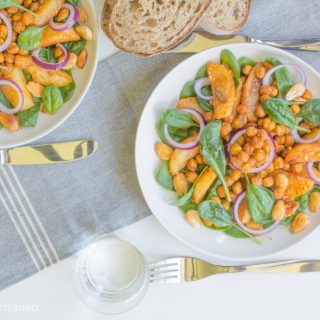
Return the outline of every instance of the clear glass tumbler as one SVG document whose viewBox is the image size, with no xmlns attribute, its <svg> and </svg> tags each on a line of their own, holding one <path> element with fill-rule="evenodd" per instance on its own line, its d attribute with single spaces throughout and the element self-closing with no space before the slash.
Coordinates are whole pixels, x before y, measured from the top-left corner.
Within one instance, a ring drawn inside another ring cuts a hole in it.
<svg viewBox="0 0 320 320">
<path fill-rule="evenodd" d="M 128 242 L 117 237 L 108 235 L 103 235 L 82 251 L 76 265 L 74 276 L 75 286 L 80 297 L 89 307 L 98 312 L 106 314 L 116 314 L 128 311 L 140 302 L 147 290 L 149 282 L 149 270 L 147 262 L 145 258 L 137 248 Z"/>
</svg>

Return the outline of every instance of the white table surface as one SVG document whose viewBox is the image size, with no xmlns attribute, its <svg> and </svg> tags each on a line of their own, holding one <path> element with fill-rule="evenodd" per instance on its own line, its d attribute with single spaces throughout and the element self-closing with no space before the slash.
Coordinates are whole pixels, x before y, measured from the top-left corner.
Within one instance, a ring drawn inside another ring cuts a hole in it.
<svg viewBox="0 0 320 320">
<path fill-rule="evenodd" d="M 77 256 L 73 256 L 49 268 L 0 292 L 0 319 L 7 320 L 62 320 L 117 319 L 121 320 L 168 319 L 237 319 L 241 320 L 256 319 L 262 320 L 267 319 L 315 319 L 319 313 L 318 302 L 319 298 L 320 273 L 298 274 L 234 274 L 217 276 L 193 283 L 174 285 L 151 285 L 144 300 L 136 307 L 127 313 L 113 317 L 99 314 L 91 310 L 79 300 L 73 285 L 73 270 Z M 195 256 L 223 264 L 232 264 L 231 262 L 214 259 L 200 255 L 180 243 L 163 229 L 153 216 L 117 231 L 116 234 L 128 236 L 134 239 L 135 244 L 140 248 L 150 261 L 154 261 L 175 256 Z M 292 259 L 319 259 L 320 229 L 302 242 L 281 254 L 274 256 L 273 260 Z M 113 54 L 117 51 L 101 32 L 100 60 L 104 59 Z M 98 13 L 104 0 L 96 0 Z"/>
</svg>

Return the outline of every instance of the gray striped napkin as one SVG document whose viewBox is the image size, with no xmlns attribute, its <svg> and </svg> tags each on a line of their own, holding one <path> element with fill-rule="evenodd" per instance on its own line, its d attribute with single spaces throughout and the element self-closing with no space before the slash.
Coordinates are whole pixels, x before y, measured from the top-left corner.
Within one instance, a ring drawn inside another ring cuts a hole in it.
<svg viewBox="0 0 320 320">
<path fill-rule="evenodd" d="M 147 60 L 143 60 L 120 53 L 104 62 L 100 63 L 92 86 L 82 104 L 69 120 L 53 133 L 42 139 L 38 143 L 48 143 L 73 139 L 94 138 L 100 142 L 99 152 L 83 161 L 68 164 L 27 167 L 0 167 L 0 290 L 41 270 L 69 256 L 81 248 L 92 236 L 105 231 L 110 231 L 132 223 L 150 214 L 142 198 L 137 184 L 134 166 L 134 140 L 137 123 L 147 98 L 163 76 L 178 63 L 188 56 L 182 55 L 162 55 Z M 272 2 L 265 0 L 254 0 L 250 18 L 243 32 L 256 37 L 283 38 L 307 38 L 320 36 L 320 1 L 293 1 L 280 0 Z M 319 70 L 320 66 L 320 53 L 295 53 Z"/>
</svg>

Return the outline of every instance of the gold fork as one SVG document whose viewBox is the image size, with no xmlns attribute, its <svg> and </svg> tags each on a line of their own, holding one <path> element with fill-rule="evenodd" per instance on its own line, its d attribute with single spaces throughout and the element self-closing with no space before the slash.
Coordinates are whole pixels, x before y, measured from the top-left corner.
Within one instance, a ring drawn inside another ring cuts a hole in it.
<svg viewBox="0 0 320 320">
<path fill-rule="evenodd" d="M 217 274 L 241 272 L 292 272 L 296 273 L 305 272 L 313 272 L 320 271 L 320 260 L 291 260 L 268 263 L 243 266 L 225 266 L 215 265 L 196 258 L 186 257 L 180 257 L 176 258 L 173 258 L 150 264 L 149 266 L 150 272 L 150 283 L 177 283 L 195 281 Z"/>
</svg>

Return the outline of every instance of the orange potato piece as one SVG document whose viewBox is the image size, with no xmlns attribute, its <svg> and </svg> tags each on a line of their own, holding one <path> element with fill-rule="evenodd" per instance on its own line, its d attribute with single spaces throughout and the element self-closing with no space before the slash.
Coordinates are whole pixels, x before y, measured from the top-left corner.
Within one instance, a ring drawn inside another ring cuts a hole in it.
<svg viewBox="0 0 320 320">
<path fill-rule="evenodd" d="M 205 172 L 201 175 L 196 183 L 192 196 L 192 199 L 194 203 L 199 204 L 204 198 L 210 187 L 216 178 L 217 176 L 215 172 L 212 168 L 209 167 Z"/>
<path fill-rule="evenodd" d="M 230 115 L 230 118 L 233 119 L 236 117 L 237 111 L 237 106 L 240 104 L 242 95 L 243 88 L 246 78 L 244 77 L 242 77 L 238 86 L 236 89 L 235 93 L 236 97 L 235 102 L 233 106 L 232 111 Z"/>
<path fill-rule="evenodd" d="M 7 73 L 5 74 L 5 78 L 9 79 L 17 83 L 21 90 L 24 97 L 24 103 L 21 110 L 25 110 L 30 108 L 34 106 L 34 101 L 32 96 L 30 92 L 28 91 L 26 86 L 27 84 L 25 77 L 22 70 L 20 68 L 16 67 L 11 67 L 13 68 L 9 68 Z M 2 86 L 4 85 L 0 86 L 0 87 L 2 91 L 8 100 L 13 106 L 17 106 L 18 102 L 18 95 L 17 95 L 15 90 L 8 86 Z"/>
<path fill-rule="evenodd" d="M 245 104 L 247 107 L 247 113 L 248 119 L 249 121 L 253 121 L 256 117 L 255 116 L 255 111 L 256 107 L 259 103 L 259 100 L 260 96 L 259 91 L 261 86 L 262 80 L 258 79 L 255 74 L 257 69 L 263 66 L 263 64 L 261 63 L 257 63 L 256 65 L 251 71 L 244 85 L 243 91 L 241 99 L 242 104 Z"/>
<path fill-rule="evenodd" d="M 72 27 L 64 31 L 56 31 L 49 26 L 44 29 L 42 36 L 42 39 L 40 44 L 40 48 L 50 46 L 55 44 L 67 42 L 72 41 L 76 41 L 80 40 L 80 37 Z"/>
<path fill-rule="evenodd" d="M 176 108 L 180 109 L 187 108 L 191 108 L 197 111 L 201 114 L 204 115 L 205 113 L 205 111 L 200 107 L 196 98 L 194 97 L 187 97 L 189 98 L 184 98 L 179 100 L 176 106 Z"/>
<path fill-rule="evenodd" d="M 233 107 L 235 103 L 236 98 L 234 81 L 232 72 L 228 66 L 221 64 L 212 62 L 208 62 L 207 66 L 208 76 L 212 86 L 212 97 L 213 95 L 212 104 L 214 107 L 214 119 L 221 119 L 229 116 L 232 112 Z"/>
<path fill-rule="evenodd" d="M 311 143 L 299 144 L 293 147 L 290 152 L 286 155 L 285 161 L 290 164 L 298 162 L 302 162 L 304 163 L 314 161 L 320 161 L 320 142 L 318 141 L 319 142 Z"/>
<path fill-rule="evenodd" d="M 40 67 L 35 64 L 30 56 L 26 56 L 16 55 L 15 62 L 16 66 L 22 69 L 27 71 L 31 74 L 34 81 L 35 82 L 43 86 L 54 85 L 58 87 L 62 87 L 67 85 L 72 82 L 72 76 L 61 70 L 51 71 L 46 70 Z"/>
<path fill-rule="evenodd" d="M 187 150 L 175 149 L 170 159 L 169 164 L 169 171 L 172 176 L 173 176 L 179 173 L 186 165 L 188 160 L 195 157 L 199 152 L 200 150 L 199 146 L 196 147 L 189 150 Z M 182 141 L 182 143 L 187 143 L 192 141 L 196 138 L 193 136 L 191 136 Z"/>
<path fill-rule="evenodd" d="M 19 128 L 19 123 L 17 118 L 15 115 L 7 114 L 0 112 L 0 124 L 2 124 L 4 128 L 5 128 L 10 131 L 17 131 Z"/>
<path fill-rule="evenodd" d="M 44 89 L 44 87 L 39 84 L 35 82 L 30 82 L 27 84 L 27 88 L 32 95 L 36 97 L 41 97 Z"/>
<path fill-rule="evenodd" d="M 61 7 L 64 2 L 64 0 L 43 0 L 39 7 L 35 12 L 38 15 L 34 17 L 34 24 L 39 27 L 44 25 L 49 22 L 50 19 L 56 15 L 59 11 Z"/>
</svg>

